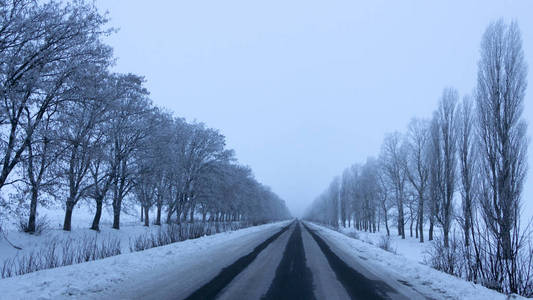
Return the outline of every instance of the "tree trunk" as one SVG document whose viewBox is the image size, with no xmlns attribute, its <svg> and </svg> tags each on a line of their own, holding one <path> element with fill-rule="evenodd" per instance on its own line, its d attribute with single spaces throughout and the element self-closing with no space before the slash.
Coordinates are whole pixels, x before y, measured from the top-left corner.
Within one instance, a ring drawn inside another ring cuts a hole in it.
<svg viewBox="0 0 533 300">
<path fill-rule="evenodd" d="M 411 218 L 410 223 L 410 236 L 412 239 L 413 235 L 413 227 L 414 219 L 411 214 L 410 220 Z"/>
<path fill-rule="evenodd" d="M 418 232 L 419 224 L 419 217 L 418 214 L 416 218 L 415 231 L 415 238 L 417 238 L 418 240 L 419 236 L 419 230 Z"/>
<path fill-rule="evenodd" d="M 187 220 L 188 210 L 184 210 L 181 214 L 182 218 L 182 223 L 187 223 Z"/>
<path fill-rule="evenodd" d="M 143 222 L 144 221 L 143 216 L 144 218 L 144 210 L 143 212 L 144 207 L 142 206 L 141 205 L 140 216 L 140 222 Z"/>
<path fill-rule="evenodd" d="M 92 225 L 90 229 L 97 231 L 99 231 L 99 224 L 101 216 L 103 203 L 103 197 L 100 197 L 96 199 L 96 210 L 95 215 L 93 219 Z"/>
<path fill-rule="evenodd" d="M 401 236 L 402 234 L 402 224 L 399 212 L 398 214 L 397 223 L 398 236 Z"/>
<path fill-rule="evenodd" d="M 171 223 L 171 217 L 173 212 L 171 208 L 170 209 L 170 205 L 167 212 L 167 218 L 166 223 L 169 224 Z"/>
<path fill-rule="evenodd" d="M 449 248 L 449 234 L 448 230 L 444 229 L 443 232 L 444 246 L 445 248 Z"/>
<path fill-rule="evenodd" d="M 120 213 L 121 207 L 120 203 L 116 203 L 114 204 L 113 205 L 113 223 L 112 228 L 117 230 L 120 229 Z"/>
<path fill-rule="evenodd" d="M 189 221 L 190 223 L 194 223 L 194 209 L 195 211 L 194 205 L 191 205 L 190 212 L 190 216 Z"/>
<path fill-rule="evenodd" d="M 144 226 L 148 227 L 149 225 L 149 209 L 146 207 L 144 207 Z"/>
<path fill-rule="evenodd" d="M 186 209 L 182 207 L 184 209 L 177 210 L 176 212 L 176 216 L 179 224 L 186 222 Z"/>
<path fill-rule="evenodd" d="M 36 228 L 36 215 L 38 196 L 38 191 L 34 188 L 33 187 L 31 193 L 30 212 L 27 231 L 29 233 L 34 233 Z"/>
<path fill-rule="evenodd" d="M 501 232 L 502 238 L 501 236 L 502 242 L 502 258 L 505 259 L 512 259 L 512 247 L 510 231 L 506 228 L 502 226 L 502 234 Z"/>
<path fill-rule="evenodd" d="M 158 202 L 157 207 L 156 220 L 154 224 L 157 225 L 161 226 L 161 215 L 162 205 L 163 204 L 159 203 Z"/>
<path fill-rule="evenodd" d="M 434 222 L 433 218 L 430 218 L 430 224 L 428 236 L 428 240 L 431 241 L 433 240 L 433 234 L 434 226 Z"/>
<path fill-rule="evenodd" d="M 399 212 L 399 222 L 402 239 L 405 239 L 405 230 L 404 223 L 405 225 L 404 218 L 403 205 L 400 205 Z"/>
<path fill-rule="evenodd" d="M 424 216 L 423 218 L 424 211 L 423 196 L 419 196 L 419 205 L 418 209 L 419 209 L 418 215 L 419 217 L 418 221 L 420 242 L 423 243 L 424 241 L 423 225 L 424 221 Z"/>
<path fill-rule="evenodd" d="M 71 222 L 73 209 L 75 204 L 72 201 L 68 200 L 67 199 L 66 206 L 65 216 L 63 230 L 68 231 L 72 230 L 71 229 Z"/>
</svg>

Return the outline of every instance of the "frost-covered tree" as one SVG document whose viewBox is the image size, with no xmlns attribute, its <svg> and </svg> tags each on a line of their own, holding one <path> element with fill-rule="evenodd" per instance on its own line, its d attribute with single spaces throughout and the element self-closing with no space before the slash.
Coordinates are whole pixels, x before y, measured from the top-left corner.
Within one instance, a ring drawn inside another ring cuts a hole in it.
<svg viewBox="0 0 533 300">
<path fill-rule="evenodd" d="M 22 161 L 21 178 L 23 185 L 21 193 L 22 198 L 29 194 L 29 211 L 28 222 L 25 231 L 29 233 L 34 233 L 36 229 L 36 221 L 38 204 L 48 204 L 50 201 L 42 195 L 52 196 L 57 183 L 57 177 L 53 171 L 53 167 L 62 150 L 58 141 L 56 126 L 56 111 L 48 111 L 44 117 L 41 124 L 31 136 L 31 140 L 23 157 Z M 31 118 L 30 114 L 27 110 L 26 117 Z"/>
<path fill-rule="evenodd" d="M 109 131 L 111 142 L 109 161 L 112 170 L 111 173 L 113 177 L 111 183 L 113 218 L 113 228 L 120 229 L 120 215 L 123 201 L 128 194 L 132 191 L 135 181 L 135 175 L 137 170 L 135 166 L 135 153 L 142 144 L 142 140 L 147 137 L 151 129 L 146 126 L 148 118 L 152 109 L 151 103 L 147 97 L 148 92 L 143 86 L 143 78 L 131 74 L 121 75 L 116 87 L 117 93 L 121 96 L 116 100 L 111 108 Z"/>
<path fill-rule="evenodd" d="M 423 229 L 424 219 L 424 205 L 427 194 L 429 179 L 429 155 L 430 139 L 429 122 L 421 119 L 413 119 L 408 126 L 408 131 L 406 136 L 407 140 L 407 154 L 406 165 L 405 165 L 407 177 L 412 186 L 416 192 L 417 200 L 417 220 L 420 242 L 424 242 L 424 233 Z"/>
<path fill-rule="evenodd" d="M 72 100 L 64 103 L 58 110 L 58 137 L 60 145 L 63 149 L 56 166 L 57 175 L 60 180 L 60 190 L 64 191 L 65 203 L 65 216 L 63 229 L 69 231 L 71 227 L 71 221 L 73 209 L 78 202 L 88 196 L 91 185 L 89 178 L 89 171 L 91 163 L 95 155 L 95 150 L 104 139 L 106 132 L 101 131 L 98 125 L 106 120 L 110 104 L 102 87 L 105 83 L 106 73 L 105 66 L 89 65 L 74 77 L 70 84 L 76 87 L 69 96 Z"/>
<path fill-rule="evenodd" d="M 458 115 L 457 111 L 458 103 L 458 92 L 452 88 L 448 88 L 444 90 L 439 103 L 439 107 L 434 114 L 434 127 L 432 132 L 435 136 L 432 137 L 432 148 L 434 152 L 431 159 L 432 163 L 436 165 L 437 174 L 436 183 L 438 195 L 435 200 L 435 217 L 442 227 L 444 246 L 449 247 L 449 235 L 453 219 L 453 204 L 454 194 L 456 190 L 457 156 L 457 139 Z"/>
<path fill-rule="evenodd" d="M 396 132 L 386 136 L 382 146 L 382 154 L 381 152 L 383 170 L 388 183 L 390 184 L 396 204 L 397 214 L 397 222 L 398 234 L 405 240 L 405 229 L 404 204 L 406 197 L 406 189 L 407 175 L 404 166 L 405 165 L 406 153 L 405 148 L 402 143 L 402 137 L 400 133 Z"/>
<path fill-rule="evenodd" d="M 106 21 L 93 6 L 80 1 L 64 5 L 58 2 L 22 1 L 0 1 L 0 60 L 2 64 L 0 71 L 0 95 L 2 99 L 0 106 L 0 144 L 0 188 L 9 183 L 8 176 L 21 160 L 31 141 L 33 135 L 49 113 L 65 102 L 72 100 L 68 96 L 78 88 L 68 84 L 72 76 L 91 63 L 97 63 L 108 59 L 111 50 L 100 42 Z"/>
<path fill-rule="evenodd" d="M 390 231 L 388 222 L 389 216 L 389 211 L 393 206 L 390 195 L 390 186 L 387 182 L 386 176 L 383 168 L 384 158 L 380 157 L 378 160 L 376 167 L 377 168 L 376 173 L 377 188 L 377 192 L 379 200 L 379 207 L 383 221 L 386 230 L 387 236 L 390 236 Z"/>
<path fill-rule="evenodd" d="M 467 247 L 470 245 L 470 240 L 471 230 L 473 226 L 473 214 L 475 198 L 477 165 L 477 157 L 478 153 L 476 137 L 474 131 L 476 122 L 474 118 L 473 103 L 469 97 L 464 97 L 459 111 L 458 138 L 458 150 L 460 169 L 460 192 L 462 200 L 462 215 L 460 221 L 463 228 L 464 242 Z"/>
<path fill-rule="evenodd" d="M 479 62 L 476 96 L 476 105 L 478 124 L 477 130 L 480 141 L 480 150 L 483 155 L 480 159 L 481 185 L 480 202 L 483 208 L 484 217 L 489 229 L 496 238 L 503 258 L 512 259 L 516 254 L 520 204 L 521 195 L 527 168 L 527 151 L 526 124 L 522 117 L 527 80 L 527 71 L 519 28 L 516 23 L 506 24 L 501 20 L 490 25 L 484 33 L 481 44 L 481 58 Z M 515 283 L 511 283 L 511 292 L 515 292 L 517 288 Z"/>
</svg>

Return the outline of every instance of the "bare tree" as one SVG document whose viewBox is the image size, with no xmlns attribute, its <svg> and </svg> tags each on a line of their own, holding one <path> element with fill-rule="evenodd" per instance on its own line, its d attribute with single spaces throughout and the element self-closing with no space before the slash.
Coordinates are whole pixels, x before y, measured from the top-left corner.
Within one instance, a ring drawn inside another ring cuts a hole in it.
<svg viewBox="0 0 533 300">
<path fill-rule="evenodd" d="M 203 172 L 207 171 L 221 161 L 231 160 L 233 156 L 233 151 L 225 150 L 225 137 L 216 130 L 207 128 L 201 123 L 190 124 L 185 136 L 186 140 L 182 145 L 178 160 L 181 173 L 181 184 L 177 190 L 179 197 L 179 203 L 175 206 L 178 217 L 182 212 L 184 220 L 187 216 L 186 210 L 188 210 L 190 223 L 194 221 L 194 213 L 196 206 L 196 185 Z"/>
<path fill-rule="evenodd" d="M 363 229 L 373 232 L 377 230 L 378 193 L 377 164 L 376 160 L 372 158 L 368 158 L 366 163 L 362 168 L 361 175 L 359 178 L 360 183 L 359 187 L 361 191 L 362 213 Z"/>
<path fill-rule="evenodd" d="M 429 176 L 429 194 L 428 213 L 429 225 L 428 240 L 433 240 L 434 236 L 434 229 L 438 207 L 438 203 L 440 203 L 442 184 L 442 154 L 440 150 L 440 136 L 439 121 L 435 112 L 431 121 L 430 130 L 431 140 L 429 154 L 430 163 Z"/>
<path fill-rule="evenodd" d="M 408 216 L 412 237 L 412 227 L 415 223 L 422 243 L 424 220 L 429 219 L 429 240 L 433 240 L 434 225 L 438 223 L 442 227 L 443 237 L 431 244 L 430 263 L 434 268 L 477 282 L 504 293 L 515 293 L 528 296 L 533 295 L 533 255 L 531 243 L 530 227 L 522 228 L 520 220 L 522 191 L 527 170 L 527 126 L 522 116 L 527 82 L 527 72 L 520 32 L 516 23 L 505 24 L 502 20 L 490 24 L 482 39 L 475 104 L 466 96 L 460 106 L 458 92 L 452 88 L 445 88 L 431 122 L 414 119 L 410 124 L 404 140 L 399 132 L 387 135 L 382 146 L 378 168 L 369 161 L 364 166 L 345 170 L 342 177 L 340 211 L 352 216 L 357 230 L 374 230 L 374 212 L 379 211 L 378 218 L 382 216 L 389 235 L 388 220 L 389 210 L 396 206 L 398 234 L 405 238 L 405 220 Z M 332 211 L 335 207 L 328 189 L 316 198 L 306 216 L 317 222 L 330 223 Z M 457 189 L 460 193 L 462 205 L 461 213 L 454 215 L 454 202 Z M 452 230 L 455 219 L 461 227 L 464 246 Z M 409 208 L 408 215 L 404 217 L 404 208 Z M 350 207 L 343 205 L 349 199 Z"/>
<path fill-rule="evenodd" d="M 512 235 L 517 235 L 519 218 L 520 200 L 527 168 L 527 152 L 526 123 L 522 118 L 523 104 L 527 82 L 527 69 L 524 57 L 520 32 L 516 23 L 506 24 L 501 20 L 490 25 L 483 36 L 481 46 L 481 58 L 479 62 L 477 90 L 476 95 L 478 126 L 478 132 L 482 156 L 480 160 L 481 172 L 481 186 L 482 190 L 480 197 L 486 223 L 500 245 L 502 258 L 512 260 L 515 255 L 518 246 Z M 517 288 L 515 283 L 511 282 L 510 292 L 515 292 Z"/>
<path fill-rule="evenodd" d="M 11 183 L 20 193 L 14 196 L 21 202 L 0 199 L 0 214 L 29 206 L 28 232 L 35 231 L 38 205 L 47 203 L 48 199 L 61 198 L 65 206 L 64 230 L 70 230 L 74 207 L 84 199 L 94 199 L 96 209 L 91 229 L 99 230 L 100 220 L 106 199 L 111 199 L 113 211 L 113 228 L 119 229 L 122 207 L 135 203 L 125 201 L 133 190 L 144 210 L 145 222 L 149 224 L 148 213 L 153 204 L 157 205 L 156 224 L 160 224 L 162 210 L 167 203 L 169 216 L 174 212 L 193 223 L 196 209 L 202 208 L 204 222 L 210 212 L 225 220 L 263 222 L 286 218 L 290 216 L 283 200 L 253 178 L 251 170 L 237 164 L 232 150 L 226 148 L 225 137 L 215 129 L 207 128 L 201 123 L 189 123 L 153 106 L 143 85 L 143 78 L 132 74 L 111 74 L 108 69 L 113 61 L 111 48 L 102 42 L 102 38 L 113 30 L 104 28 L 108 19 L 99 13 L 94 3 L 84 0 L 68 1 L 0 0 L 0 123 L 0 189 Z M 54 197 L 42 197 L 45 193 Z"/>
<path fill-rule="evenodd" d="M 151 131 L 145 138 L 141 140 L 137 151 L 134 152 L 136 170 L 135 175 L 134 190 L 136 197 L 142 208 L 141 213 L 145 226 L 149 226 L 149 211 L 153 205 L 157 205 L 158 208 L 156 220 L 156 224 L 160 225 L 162 198 L 166 192 L 167 177 L 168 171 L 168 159 L 172 154 L 170 146 L 170 131 L 172 123 L 172 119 L 169 115 L 156 108 L 146 116 L 144 126 Z"/>
<path fill-rule="evenodd" d="M 429 175 L 430 171 L 428 154 L 430 141 L 429 122 L 425 120 L 417 119 L 413 119 L 409 124 L 407 136 L 407 154 L 406 165 L 405 165 L 407 177 L 413 188 L 416 190 L 418 203 L 417 204 L 417 220 L 420 242 L 424 242 L 423 224 L 424 222 L 424 204 L 429 182 Z"/>
<path fill-rule="evenodd" d="M 330 224 L 336 228 L 338 227 L 339 221 L 339 201 L 340 183 L 340 179 L 339 177 L 335 177 L 332 182 L 331 182 L 327 192 L 330 204 L 329 207 L 330 207 L 329 212 Z"/>
<path fill-rule="evenodd" d="M 95 214 L 90 229 L 98 231 L 101 230 L 99 226 L 103 208 L 104 201 L 111 186 L 112 180 L 114 178 L 109 161 L 110 141 L 108 135 L 101 142 L 93 148 L 93 158 L 90 164 L 89 170 L 92 183 L 91 184 L 91 188 L 88 194 L 95 202 Z"/>
<path fill-rule="evenodd" d="M 53 192 L 54 186 L 57 184 L 56 177 L 53 173 L 52 168 L 62 151 L 58 144 L 57 134 L 55 128 L 55 111 L 51 111 L 46 113 L 41 124 L 32 135 L 31 140 L 27 148 L 27 153 L 23 160 L 23 173 L 22 180 L 25 186 L 23 194 L 30 193 L 30 199 L 29 216 L 26 231 L 30 233 L 34 233 L 36 229 L 36 221 L 38 204 L 46 201 L 40 197 L 43 192 Z M 31 119 L 30 113 L 26 111 L 26 118 Z"/>
<path fill-rule="evenodd" d="M 350 188 L 351 182 L 351 173 L 349 168 L 344 170 L 341 179 L 339 196 L 340 206 L 340 213 L 341 223 L 343 227 L 346 227 L 346 221 L 348 221 L 348 228 L 350 225 L 350 209 L 349 204 L 351 197 Z"/>
<path fill-rule="evenodd" d="M 54 109 L 64 101 L 70 101 L 68 95 L 75 87 L 67 85 L 69 79 L 80 67 L 88 63 L 109 59 L 110 49 L 101 44 L 100 39 L 104 31 L 101 27 L 107 22 L 98 12 L 95 7 L 80 1 L 65 6 L 57 2 L 49 2 L 42 4 L 38 1 L 12 1 L 11 5 L 3 5 L 0 11 L 0 60 L 2 64 L 0 79 L 0 123 L 1 131 L 0 190 L 8 181 L 8 176 L 18 163 L 31 141 L 32 136 L 48 112 Z"/>
<path fill-rule="evenodd" d="M 388 223 L 389 213 L 390 208 L 391 210 L 392 204 L 389 195 L 390 194 L 389 187 L 386 177 L 383 162 L 384 164 L 384 158 L 380 157 L 379 162 L 377 166 L 378 169 L 376 174 L 377 186 L 378 190 L 377 191 L 379 199 L 379 203 L 381 212 L 383 217 L 383 221 L 385 225 L 387 236 L 390 236 L 390 231 Z"/>
<path fill-rule="evenodd" d="M 105 82 L 105 66 L 91 65 L 75 76 L 70 84 L 78 87 L 71 96 L 72 101 L 66 103 L 59 109 L 58 126 L 60 143 L 65 150 L 58 161 L 57 172 L 66 194 L 65 209 L 65 216 L 63 229 L 69 231 L 71 227 L 72 212 L 76 204 L 82 199 L 87 197 L 92 185 L 88 177 L 91 163 L 95 155 L 95 150 L 104 138 L 106 133 L 100 130 L 97 125 L 105 121 L 110 106 L 108 101 L 102 95 L 102 86 Z"/>
<path fill-rule="evenodd" d="M 402 145 L 402 138 L 400 133 L 396 132 L 386 136 L 382 147 L 383 169 L 387 180 L 391 185 L 394 197 L 396 201 L 396 206 L 398 214 L 397 220 L 398 234 L 405 240 L 405 230 L 404 205 L 406 184 L 407 178 L 404 166 L 405 164 L 405 149 Z"/>
<path fill-rule="evenodd" d="M 520 197 L 527 168 L 527 153 L 526 124 L 522 119 L 523 103 L 527 82 L 526 78 L 527 72 L 519 29 L 515 22 L 507 25 L 501 20 L 490 25 L 483 36 L 481 47 L 481 59 L 479 63 L 477 93 L 476 91 L 477 112 L 481 150 L 484 154 L 481 160 L 481 167 L 483 179 L 482 184 L 481 202 L 486 219 L 490 229 L 498 238 L 501 243 L 503 258 L 508 259 L 513 257 L 511 234 L 515 225 L 518 221 L 520 202 Z"/>
<path fill-rule="evenodd" d="M 456 90 L 452 88 L 448 88 L 443 91 L 438 110 L 435 113 L 435 119 L 438 130 L 434 133 L 439 135 L 433 139 L 434 145 L 434 150 L 438 152 L 436 156 L 432 158 L 433 164 L 438 164 L 440 173 L 438 179 L 440 182 L 438 192 L 440 194 L 436 200 L 436 218 L 441 225 L 443 230 L 444 247 L 448 248 L 449 244 L 449 234 L 453 219 L 453 199 L 455 190 L 457 162 L 457 110 L 458 94 Z"/>
<path fill-rule="evenodd" d="M 470 244 L 470 237 L 473 221 L 473 204 L 475 196 L 474 191 L 476 164 L 476 157 L 477 151 L 474 133 L 475 120 L 473 114 L 473 105 L 472 100 L 468 97 L 464 97 L 459 114 L 459 126 L 458 149 L 460 165 L 461 180 L 460 191 L 462 199 L 462 211 L 461 224 L 463 228 L 464 242 L 467 248 Z"/>
<path fill-rule="evenodd" d="M 146 127 L 146 118 L 152 109 L 151 103 L 147 98 L 148 91 L 142 86 L 143 82 L 143 78 L 130 74 L 125 75 L 121 75 L 115 87 L 119 96 L 111 108 L 109 131 L 111 142 L 111 155 L 109 155 L 112 178 L 111 184 L 113 215 L 113 223 L 112 227 L 115 229 L 120 229 L 120 214 L 124 198 L 130 193 L 134 186 L 135 172 L 138 170 L 134 167 L 135 163 L 135 151 L 138 150 L 142 140 L 148 135 L 151 129 Z"/>
</svg>

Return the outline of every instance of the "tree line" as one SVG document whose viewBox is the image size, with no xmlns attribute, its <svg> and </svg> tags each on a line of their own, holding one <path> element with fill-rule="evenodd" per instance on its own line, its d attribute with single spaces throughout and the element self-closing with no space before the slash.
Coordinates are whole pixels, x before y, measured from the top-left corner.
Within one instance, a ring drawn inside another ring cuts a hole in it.
<svg viewBox="0 0 533 300">
<path fill-rule="evenodd" d="M 255 179 L 250 169 L 238 163 L 232 150 L 226 148 L 225 137 L 216 130 L 197 122 L 189 122 L 152 103 L 142 77 L 134 74 L 113 73 L 110 69 L 114 62 L 112 48 L 103 42 L 103 38 L 115 31 L 106 27 L 107 17 L 99 12 L 94 5 L 83 1 L 62 2 L 58 1 L 0 0 L 0 192 L 0 217 L 22 212 L 28 216 L 25 231 L 35 232 L 39 207 L 61 202 L 65 210 L 63 229 L 70 230 L 73 212 L 78 202 L 87 201 L 96 207 L 91 229 L 99 230 L 103 206 L 110 206 L 113 212 L 113 228 L 119 229 L 121 213 L 126 204 L 136 203 L 142 207 L 146 227 L 150 224 L 149 211 L 156 209 L 155 225 L 164 222 L 194 222 L 196 216 L 202 215 L 202 221 L 247 221 L 257 223 L 283 219 L 290 217 L 284 201 Z"/>
<path fill-rule="evenodd" d="M 378 158 L 368 158 L 365 164 L 356 164 L 346 169 L 341 176 L 335 178 L 327 189 L 313 203 L 307 213 L 307 218 L 337 227 L 353 225 L 357 230 L 379 231 L 382 226 L 390 236 L 391 227 L 395 227 L 398 235 L 405 239 L 407 230 L 423 243 L 427 232 L 427 239 L 433 242 L 429 263 L 436 268 L 503 292 L 533 296 L 532 280 L 533 262 L 529 225 L 521 222 L 522 192 L 527 171 L 527 125 L 522 116 L 527 82 L 527 71 L 520 31 L 515 21 L 509 24 L 500 20 L 489 25 L 482 38 L 478 65 L 477 84 L 472 95 L 466 95 L 461 100 L 455 88 L 445 88 L 431 119 L 412 118 L 405 133 L 396 132 L 385 135 Z M 435 230 L 438 226 L 440 235 L 436 237 Z"/>
</svg>

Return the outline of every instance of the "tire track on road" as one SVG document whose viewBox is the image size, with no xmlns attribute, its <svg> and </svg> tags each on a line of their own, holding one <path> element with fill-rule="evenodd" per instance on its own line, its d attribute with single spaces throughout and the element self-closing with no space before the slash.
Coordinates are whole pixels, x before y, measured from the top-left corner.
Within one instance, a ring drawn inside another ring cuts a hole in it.
<svg viewBox="0 0 533 300">
<path fill-rule="evenodd" d="M 367 278 L 362 274 L 355 270 L 333 252 L 325 241 L 315 232 L 304 225 L 305 229 L 309 232 L 320 248 L 326 257 L 332 269 L 335 273 L 338 279 L 344 287 L 349 295 L 353 299 L 391 299 L 387 294 L 388 292 L 395 293 L 395 290 L 381 280 L 372 280 Z"/>
<path fill-rule="evenodd" d="M 265 300 L 296 300 L 300 299 L 305 300 L 311 300 L 315 299 L 312 274 L 306 263 L 305 252 L 302 239 L 301 228 L 300 222 L 298 222 L 286 246 L 283 257 L 276 271 L 276 275 L 267 293 L 262 299 Z"/>
<path fill-rule="evenodd" d="M 210 281 L 197 290 L 185 299 L 190 300 L 200 300 L 215 299 L 218 293 L 224 289 L 229 283 L 253 261 L 259 254 L 263 250 L 271 243 L 292 226 L 295 223 L 293 222 L 285 227 L 256 247 L 255 247 L 253 251 L 246 255 L 240 258 L 232 264 L 222 269 L 221 272 Z"/>
</svg>

